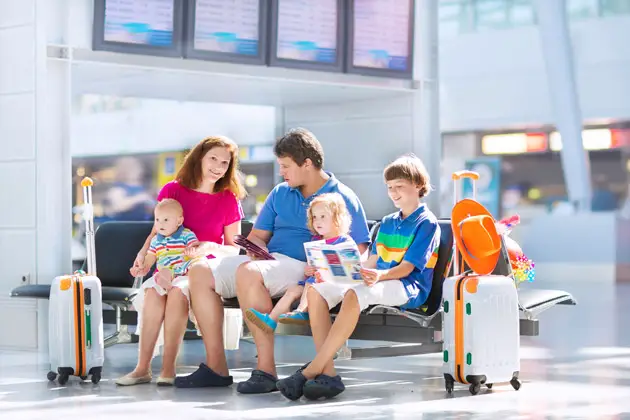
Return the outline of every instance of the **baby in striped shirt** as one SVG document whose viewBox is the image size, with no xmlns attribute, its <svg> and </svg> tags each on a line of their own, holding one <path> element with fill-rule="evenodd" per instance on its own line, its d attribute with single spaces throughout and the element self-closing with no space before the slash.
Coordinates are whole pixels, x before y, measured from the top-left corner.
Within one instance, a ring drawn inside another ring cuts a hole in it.
<svg viewBox="0 0 630 420">
<path fill-rule="evenodd" d="M 177 200 L 171 199 L 164 199 L 155 206 L 155 225 L 156 234 L 152 239 L 142 268 L 133 268 L 129 271 L 134 277 L 146 275 L 155 263 L 157 270 L 153 277 L 145 282 L 142 288 L 152 287 L 156 289 L 163 296 L 171 287 L 178 287 L 179 280 L 188 283 L 186 279 L 182 279 L 186 274 L 191 263 L 198 259 L 188 257 L 185 252 L 188 247 L 198 242 L 196 235 L 190 230 L 183 226 L 183 208 Z M 181 290 L 187 295 L 187 284 Z"/>
</svg>

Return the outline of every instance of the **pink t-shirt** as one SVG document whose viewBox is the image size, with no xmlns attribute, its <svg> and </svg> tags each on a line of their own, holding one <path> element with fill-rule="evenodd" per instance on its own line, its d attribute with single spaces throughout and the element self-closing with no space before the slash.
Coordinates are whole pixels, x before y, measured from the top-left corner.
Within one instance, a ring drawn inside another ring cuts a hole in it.
<svg viewBox="0 0 630 420">
<path fill-rule="evenodd" d="M 162 188 L 158 195 L 158 201 L 168 198 L 176 199 L 182 206 L 184 211 L 184 226 L 194 232 L 200 242 L 210 241 L 220 244 L 224 244 L 224 228 L 229 225 L 241 220 L 244 216 L 240 202 L 232 192 L 228 190 L 222 192 L 211 194 L 194 191 L 180 184 L 176 181 L 171 181 Z"/>
</svg>

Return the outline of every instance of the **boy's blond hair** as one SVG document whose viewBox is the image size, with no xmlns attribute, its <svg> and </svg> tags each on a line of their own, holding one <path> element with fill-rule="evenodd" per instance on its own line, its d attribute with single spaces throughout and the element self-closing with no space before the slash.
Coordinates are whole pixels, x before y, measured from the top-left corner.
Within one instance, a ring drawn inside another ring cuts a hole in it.
<svg viewBox="0 0 630 420">
<path fill-rule="evenodd" d="M 180 203 L 176 200 L 171 198 L 166 198 L 157 203 L 157 204 L 154 211 L 171 209 L 177 211 L 179 216 L 183 216 L 183 208 Z"/>
<path fill-rule="evenodd" d="M 423 162 L 418 157 L 413 154 L 408 154 L 399 157 L 385 168 L 384 173 L 385 182 L 400 179 L 406 180 L 420 188 L 419 195 L 420 198 L 426 197 L 432 189 L 430 182 L 430 176 Z"/>
<path fill-rule="evenodd" d="M 318 234 L 314 228 L 313 223 L 313 214 L 312 212 L 315 205 L 322 204 L 326 206 L 331 213 L 333 222 L 338 228 L 342 235 L 347 235 L 349 232 L 352 219 L 348 211 L 345 201 L 341 195 L 337 193 L 324 193 L 314 198 L 309 205 L 307 212 L 307 222 L 309 230 L 315 235 Z"/>
</svg>

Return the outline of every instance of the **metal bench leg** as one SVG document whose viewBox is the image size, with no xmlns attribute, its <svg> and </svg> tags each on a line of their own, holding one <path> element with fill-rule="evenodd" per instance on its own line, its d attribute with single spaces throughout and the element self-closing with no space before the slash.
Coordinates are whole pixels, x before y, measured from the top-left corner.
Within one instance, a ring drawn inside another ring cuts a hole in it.
<svg viewBox="0 0 630 420">
<path fill-rule="evenodd" d="M 118 306 L 114 306 L 115 310 L 116 322 L 116 332 L 109 336 L 104 339 L 104 347 L 109 347 L 113 345 L 118 344 L 132 343 L 133 339 L 131 335 L 128 330 L 128 325 L 122 325 L 122 309 Z"/>
<path fill-rule="evenodd" d="M 350 341 L 346 340 L 346 343 L 338 350 L 336 355 L 335 360 L 351 360 L 352 358 L 352 349 L 348 346 L 349 342 Z"/>
</svg>

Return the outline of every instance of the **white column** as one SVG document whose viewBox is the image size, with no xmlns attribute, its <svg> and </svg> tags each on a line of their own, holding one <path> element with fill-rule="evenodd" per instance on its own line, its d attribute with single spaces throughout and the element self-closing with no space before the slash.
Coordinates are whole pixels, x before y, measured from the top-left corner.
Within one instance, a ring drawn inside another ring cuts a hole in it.
<svg viewBox="0 0 630 420">
<path fill-rule="evenodd" d="M 539 32 L 545 60 L 549 89 L 549 93 L 555 115 L 556 125 L 562 138 L 563 147 L 561 153 L 565 181 L 569 199 L 575 206 L 578 211 L 590 211 L 591 205 L 591 191 L 590 168 L 588 153 L 584 150 L 582 142 L 582 118 L 576 82 L 571 39 L 564 0 L 536 0 L 535 4 L 537 12 Z"/>
<path fill-rule="evenodd" d="M 428 197 L 426 201 L 435 214 L 440 214 L 440 189 L 442 146 L 439 117 L 438 42 L 438 0 L 415 1 L 414 64 L 413 79 L 419 88 L 413 97 L 412 120 L 413 130 L 412 151 L 424 161 L 431 178 L 431 183 L 435 189 Z"/>
<path fill-rule="evenodd" d="M 0 347 L 31 348 L 47 349 L 47 302 L 27 299 L 12 299 L 8 297 L 10 290 L 23 284 L 49 284 L 55 275 L 70 272 L 71 200 L 71 173 L 68 132 L 70 89 L 68 63 L 47 60 L 47 13 L 49 0 L 0 0 L 0 151 L 0 228 L 0 266 L 4 267 L 0 280 L 0 320 Z"/>
</svg>

